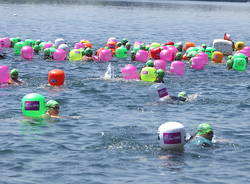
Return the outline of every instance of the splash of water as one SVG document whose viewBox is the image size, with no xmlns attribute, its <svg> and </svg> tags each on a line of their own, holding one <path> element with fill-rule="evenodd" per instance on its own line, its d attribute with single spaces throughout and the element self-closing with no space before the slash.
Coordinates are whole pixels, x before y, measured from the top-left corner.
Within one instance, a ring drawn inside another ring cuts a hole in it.
<svg viewBox="0 0 250 184">
<path fill-rule="evenodd" d="M 105 79 L 110 79 L 114 78 L 114 69 L 111 63 L 109 63 L 109 66 L 108 64 L 107 69 L 103 77 Z"/>
</svg>

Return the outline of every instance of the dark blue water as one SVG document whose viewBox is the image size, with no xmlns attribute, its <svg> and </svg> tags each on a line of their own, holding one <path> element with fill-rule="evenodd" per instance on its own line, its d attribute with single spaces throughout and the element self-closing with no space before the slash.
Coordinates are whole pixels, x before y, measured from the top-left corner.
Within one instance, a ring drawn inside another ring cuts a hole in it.
<svg viewBox="0 0 250 184">
<path fill-rule="evenodd" d="M 180 91 L 184 90 L 189 94 L 198 94 L 197 100 L 185 103 L 157 104 L 150 97 L 149 88 L 151 84 L 146 84 L 138 81 L 126 82 L 118 79 L 106 80 L 102 78 L 107 69 L 108 63 L 58 62 L 45 62 L 41 56 L 37 56 L 31 61 L 26 61 L 13 54 L 12 50 L 4 50 L 8 58 L 0 61 L 2 65 L 7 65 L 11 68 L 17 68 L 20 72 L 20 76 L 27 84 L 20 87 L 0 88 L 0 184 L 30 184 L 39 183 L 58 184 L 87 183 L 91 184 L 144 183 L 160 184 L 165 183 L 213 183 L 218 184 L 231 183 L 235 184 L 248 183 L 250 179 L 249 170 L 250 132 L 249 128 L 250 110 L 250 96 L 249 71 L 244 72 L 228 71 L 224 64 L 209 64 L 204 71 L 194 71 L 187 65 L 184 77 L 167 75 L 165 81 L 171 95 L 175 95 Z M 109 37 L 126 38 L 132 43 L 138 39 L 145 42 L 188 41 L 193 41 L 198 45 L 204 43 L 210 45 L 213 39 L 222 38 L 224 32 L 230 33 L 234 41 L 245 41 L 248 46 L 250 42 L 249 32 L 250 22 L 249 3 L 174 2 L 161 1 L 158 5 L 154 0 L 150 5 L 141 2 L 134 5 L 121 3 L 35 4 L 18 4 L 1 1 L 0 8 L 0 37 L 15 37 L 48 40 L 53 41 L 57 38 L 64 38 L 71 45 L 82 39 L 89 39 L 93 44 L 95 49 L 103 46 Z M 204 122 L 212 123 L 217 138 L 227 139 L 228 142 L 218 143 L 212 148 L 201 148 L 186 144 L 184 153 L 169 153 L 160 149 L 157 140 L 157 128 L 166 121 L 178 121 L 185 125 L 187 132 L 193 133 L 198 124 Z M 64 116 L 81 116 L 77 119 L 67 118 L 33 123 L 25 122 L 21 114 L 20 107 L 21 98 L 25 95 L 33 92 L 40 93 L 48 99 L 57 99 L 61 105 L 60 113 Z M 55 68 L 63 69 L 66 73 L 66 83 L 62 88 L 58 89 L 44 87 L 47 82 L 47 72 Z M 120 68 L 131 62 L 129 59 L 121 60 L 114 58 L 112 62 L 116 78 L 121 77 Z M 139 68 L 142 64 L 135 63 Z"/>
</svg>

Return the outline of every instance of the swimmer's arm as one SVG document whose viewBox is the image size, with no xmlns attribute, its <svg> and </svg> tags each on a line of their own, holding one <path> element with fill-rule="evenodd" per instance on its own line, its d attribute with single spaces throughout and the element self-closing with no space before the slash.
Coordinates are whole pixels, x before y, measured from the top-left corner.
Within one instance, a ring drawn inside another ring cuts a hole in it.
<svg viewBox="0 0 250 184">
<path fill-rule="evenodd" d="M 212 141 L 212 142 L 216 143 L 214 142 L 223 143 L 231 143 L 233 142 L 228 139 L 218 138 L 219 137 L 214 137 Z"/>
<path fill-rule="evenodd" d="M 185 144 L 188 143 L 193 139 L 194 139 L 195 135 L 191 135 L 191 136 L 186 138 L 185 143 Z"/>
<path fill-rule="evenodd" d="M 80 119 L 82 117 L 80 116 L 58 116 L 54 118 L 67 119 Z"/>
</svg>

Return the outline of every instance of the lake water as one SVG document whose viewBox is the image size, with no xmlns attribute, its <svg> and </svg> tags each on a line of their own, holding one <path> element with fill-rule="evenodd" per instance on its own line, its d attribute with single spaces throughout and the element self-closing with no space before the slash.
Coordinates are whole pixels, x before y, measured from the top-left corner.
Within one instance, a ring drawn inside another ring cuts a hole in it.
<svg viewBox="0 0 250 184">
<path fill-rule="evenodd" d="M 114 70 L 115 79 L 105 80 L 103 78 L 109 63 L 77 62 L 45 62 L 41 56 L 37 56 L 31 61 L 25 61 L 18 56 L 14 56 L 12 50 L 4 49 L 7 58 L 0 61 L 2 65 L 7 65 L 11 68 L 17 68 L 20 72 L 20 78 L 28 84 L 20 87 L 10 87 L 0 88 L 0 184 L 32 184 L 36 183 L 59 184 L 74 184 L 85 183 L 89 184 L 146 183 L 160 184 L 165 183 L 187 183 L 240 184 L 249 182 L 250 140 L 249 120 L 250 116 L 250 93 L 249 71 L 244 72 L 228 71 L 225 65 L 209 63 L 203 71 L 194 71 L 186 63 L 185 76 L 166 75 L 165 80 L 170 94 L 175 96 L 179 92 L 184 90 L 189 94 L 198 94 L 198 99 L 185 103 L 158 104 L 150 98 L 150 84 L 137 81 L 128 82 L 118 79 L 121 75 L 120 68 L 131 62 L 130 59 L 119 60 L 114 57 L 111 63 Z M 51 41 L 63 37 L 72 47 L 75 42 L 84 39 L 90 40 L 96 49 L 103 46 L 109 37 L 126 38 L 132 43 L 137 40 L 149 43 L 153 42 L 180 41 L 192 41 L 199 45 L 203 43 L 211 45 L 213 39 L 222 38 L 225 31 L 230 33 L 234 41 L 244 41 L 250 46 L 249 26 L 250 28 L 250 3 L 228 3 L 176 1 L 78 1 L 78 3 L 58 3 L 54 0 L 50 3 L 28 3 L 24 1 L 0 1 L 0 37 L 12 37 L 19 36 L 24 39 L 30 38 Z M 229 140 L 223 143 L 217 143 L 211 148 L 202 148 L 186 144 L 184 152 L 171 153 L 161 150 L 157 141 L 157 128 L 166 121 L 177 121 L 182 123 L 190 134 L 194 133 L 198 123 L 207 122 L 213 126 L 216 137 Z M 47 100 L 52 99 L 58 100 L 61 105 L 60 113 L 64 116 L 80 116 L 79 120 L 71 118 L 47 121 L 32 124 L 24 121 L 20 109 L 21 98 L 25 95 L 33 92 L 43 94 Z M 47 82 L 47 72 L 55 68 L 63 69 L 66 74 L 66 81 L 64 86 L 59 89 L 44 87 Z M 142 67 L 141 63 L 134 63 L 138 67 Z"/>
</svg>

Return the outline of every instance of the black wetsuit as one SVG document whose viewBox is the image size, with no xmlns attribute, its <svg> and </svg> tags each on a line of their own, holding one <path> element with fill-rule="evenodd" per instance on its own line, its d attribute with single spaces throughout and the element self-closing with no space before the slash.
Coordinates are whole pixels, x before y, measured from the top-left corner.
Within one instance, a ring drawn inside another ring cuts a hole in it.
<svg viewBox="0 0 250 184">
<path fill-rule="evenodd" d="M 169 96 L 171 100 L 176 101 L 186 101 L 186 98 L 182 97 L 173 96 Z"/>
</svg>

